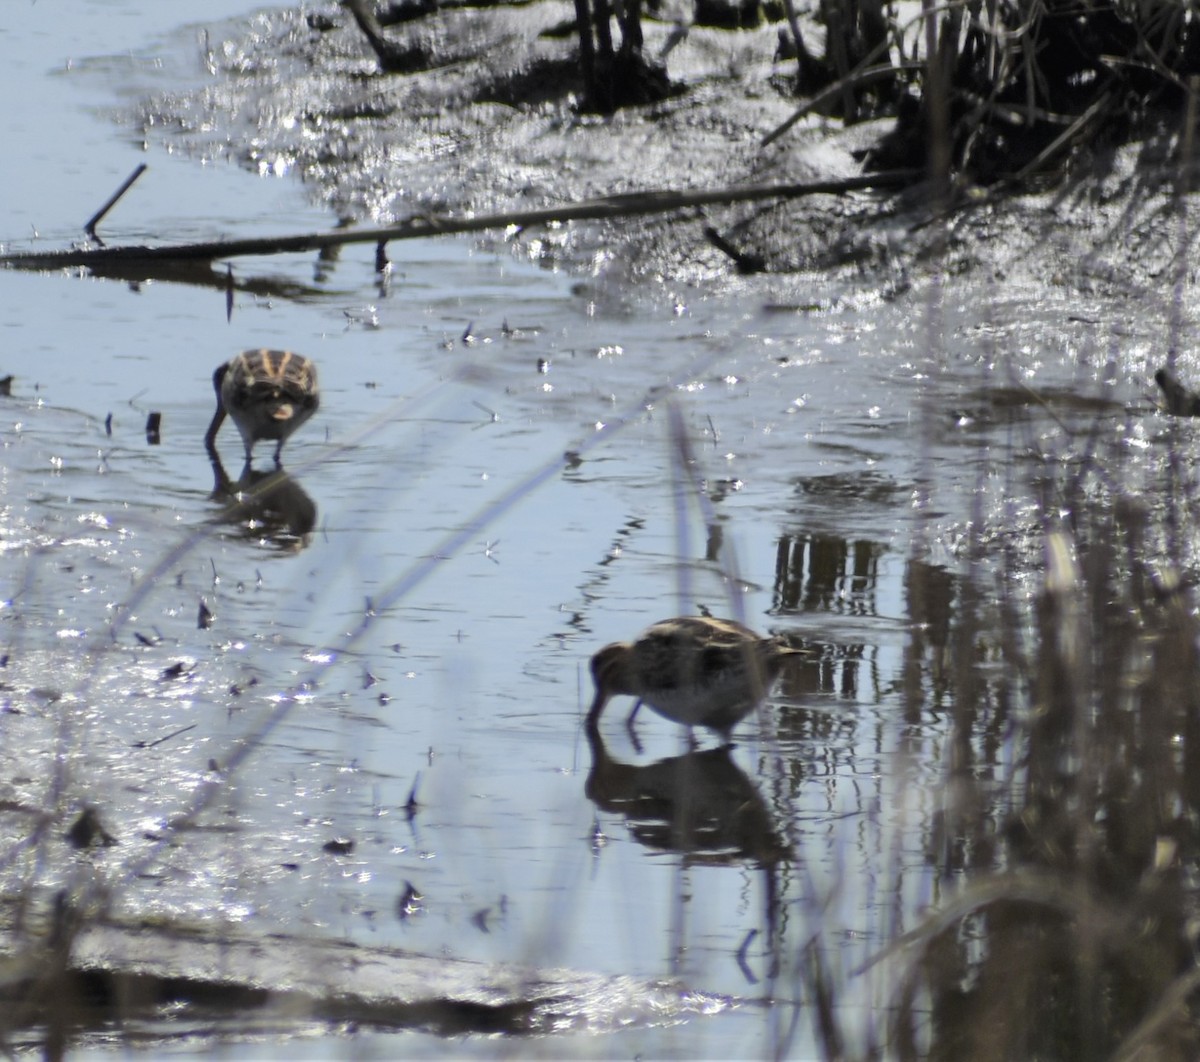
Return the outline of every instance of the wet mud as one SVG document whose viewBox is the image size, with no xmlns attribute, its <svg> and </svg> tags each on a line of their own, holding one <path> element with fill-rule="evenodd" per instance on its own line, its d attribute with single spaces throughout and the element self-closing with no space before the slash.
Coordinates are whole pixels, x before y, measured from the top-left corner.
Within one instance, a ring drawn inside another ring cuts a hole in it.
<svg viewBox="0 0 1200 1062">
<path fill-rule="evenodd" d="M 513 1036 L 577 1032 L 599 1033 L 717 1013 L 738 1005 L 739 1000 L 691 991 L 682 984 L 456 961 L 352 944 L 298 939 L 280 935 L 214 935 L 169 926 L 92 924 L 71 940 L 70 962 L 55 963 L 53 938 L 47 964 L 27 963 L 26 977 L 15 971 L 0 986 L 0 1002 L 6 1010 L 5 1031 L 11 1045 L 28 1026 L 45 1027 L 50 1054 L 74 1037 L 92 1038 L 117 1022 L 144 1047 L 173 1041 L 188 1027 L 208 1038 L 238 1031 L 304 1036 L 305 1029 L 342 1028 L 347 1034 L 360 1027 L 386 1031 L 419 1030 L 442 1037 L 503 1034 Z M 170 1014 L 170 1032 L 160 1023 Z"/>
<path fill-rule="evenodd" d="M 865 155 L 897 132 L 891 119 L 843 125 L 811 113 L 774 138 L 808 98 L 797 93 L 795 66 L 779 48 L 781 23 L 761 16 L 724 29 L 669 15 L 644 14 L 644 54 L 667 70 L 671 89 L 662 99 L 599 116 L 584 110 L 572 4 L 542 0 L 531 3 L 406 9 L 380 30 L 394 47 L 419 51 L 422 61 L 386 71 L 350 12 L 341 6 L 263 12 L 250 26 L 230 25 L 224 42 L 211 41 L 204 57 L 213 78 L 199 91 L 151 98 L 126 117 L 150 141 L 167 133 L 173 146 L 206 158 L 228 155 L 255 173 L 296 173 L 342 223 L 387 223 L 425 214 L 485 214 L 657 189 L 701 189 L 855 177 Z M 512 233 L 505 236 L 535 260 L 618 275 L 702 282 L 749 271 L 863 280 L 892 298 L 931 268 L 1103 291 L 1162 281 L 1177 199 L 1169 129 L 1157 140 L 1101 149 L 1044 193 L 1035 187 L 956 188 L 947 199 L 918 178 L 901 192 L 853 192 L 673 213 L 632 224 L 620 220 Z"/>
</svg>

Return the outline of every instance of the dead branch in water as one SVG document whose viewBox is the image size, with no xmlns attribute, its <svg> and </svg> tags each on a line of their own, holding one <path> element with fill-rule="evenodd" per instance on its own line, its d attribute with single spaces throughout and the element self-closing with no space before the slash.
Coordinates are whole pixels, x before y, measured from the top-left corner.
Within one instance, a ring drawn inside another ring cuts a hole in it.
<svg viewBox="0 0 1200 1062">
<path fill-rule="evenodd" d="M 241 256 L 299 253 L 342 245 L 365 243 L 385 244 L 389 241 L 516 227 L 520 229 L 559 222 L 608 219 L 663 213 L 677 210 L 777 198 L 784 199 L 819 194 L 843 194 L 858 190 L 909 186 L 920 178 L 920 170 L 899 170 L 831 180 L 759 186 L 742 186 L 702 191 L 659 190 L 622 194 L 540 209 L 470 217 L 420 216 L 391 226 L 285 236 L 208 241 L 174 245 L 79 248 L 57 251 L 22 252 L 0 255 L 0 265 L 29 270 L 44 270 L 78 267 L 110 269 L 153 263 L 222 260 Z"/>
<path fill-rule="evenodd" d="M 87 235 L 98 243 L 103 244 L 96 232 L 96 227 L 112 208 L 124 195 L 147 168 L 147 164 L 141 162 L 121 185 L 85 224 L 84 230 Z"/>
</svg>

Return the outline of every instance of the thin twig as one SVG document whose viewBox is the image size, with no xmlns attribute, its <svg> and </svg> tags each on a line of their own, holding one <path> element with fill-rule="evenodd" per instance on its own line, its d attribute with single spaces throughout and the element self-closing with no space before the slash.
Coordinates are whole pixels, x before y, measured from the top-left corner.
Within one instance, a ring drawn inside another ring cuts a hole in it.
<svg viewBox="0 0 1200 1062">
<path fill-rule="evenodd" d="M 91 239 L 101 242 L 95 230 L 97 225 L 148 167 L 146 163 L 141 163 L 135 169 L 114 193 L 86 223 L 84 227 L 85 232 Z"/>
<path fill-rule="evenodd" d="M 190 725 L 180 728 L 160 738 L 150 741 L 141 740 L 134 743 L 132 747 L 136 748 L 147 749 L 155 747 L 195 728 L 197 724 L 190 724 Z"/>
</svg>

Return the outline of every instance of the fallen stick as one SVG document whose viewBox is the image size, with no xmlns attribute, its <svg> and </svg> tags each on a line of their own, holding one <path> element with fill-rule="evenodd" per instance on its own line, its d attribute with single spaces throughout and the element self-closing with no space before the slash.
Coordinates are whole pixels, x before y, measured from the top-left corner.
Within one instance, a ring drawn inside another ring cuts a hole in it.
<svg viewBox="0 0 1200 1062">
<path fill-rule="evenodd" d="M 90 219 L 85 223 L 84 230 L 87 235 L 94 240 L 101 242 L 95 230 L 97 225 L 142 174 L 147 168 L 147 164 L 141 163 Z"/>
<path fill-rule="evenodd" d="M 0 254 L 0 264 L 19 269 L 43 270 L 74 267 L 109 267 L 153 262 L 226 259 L 241 256 L 307 252 L 335 246 L 364 243 L 383 244 L 390 241 L 513 227 L 523 228 L 557 222 L 609 219 L 660 213 L 683 209 L 776 198 L 794 198 L 817 194 L 842 194 L 857 190 L 909 186 L 921 178 L 921 171 L 901 170 L 830 180 L 759 186 L 738 186 L 706 191 L 655 190 L 609 196 L 561 206 L 480 216 L 419 216 L 391 226 L 285 236 L 207 241 L 187 244 L 152 246 L 141 245 Z"/>
</svg>

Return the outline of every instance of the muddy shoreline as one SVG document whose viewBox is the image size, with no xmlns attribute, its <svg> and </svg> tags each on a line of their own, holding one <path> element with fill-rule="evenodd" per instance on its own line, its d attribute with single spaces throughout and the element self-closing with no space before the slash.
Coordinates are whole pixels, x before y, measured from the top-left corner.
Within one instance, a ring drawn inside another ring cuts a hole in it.
<svg viewBox="0 0 1200 1062">
<path fill-rule="evenodd" d="M 568 32 L 575 8 L 560 0 L 520 5 L 448 9 L 385 28 L 390 40 L 420 44 L 428 56 L 427 69 L 385 74 L 349 12 L 339 6 L 263 12 L 249 24 L 228 24 L 224 41 L 211 38 L 203 57 L 211 78 L 198 90 L 149 98 L 122 116 L 146 138 L 205 159 L 228 157 L 255 173 L 297 176 L 342 225 L 388 224 L 428 214 L 475 214 L 534 209 L 615 194 L 848 178 L 863 173 L 862 156 L 894 132 L 894 122 L 882 120 L 849 125 L 811 113 L 765 144 L 797 111 L 793 65 L 779 55 L 778 24 L 731 31 L 646 19 L 646 53 L 666 56 L 674 93 L 659 103 L 626 108 L 607 118 L 579 113 L 578 85 L 563 75 L 577 46 Z M 483 238 L 489 247 L 506 241 L 529 259 L 634 285 L 651 278 L 674 284 L 739 284 L 739 275 L 757 269 L 795 284 L 798 298 L 812 273 L 887 297 L 936 270 L 952 275 L 971 270 L 1103 292 L 1173 280 L 1164 247 L 1178 221 L 1171 159 L 1174 137 L 1169 135 L 1091 156 L 1052 189 L 955 189 L 950 209 L 921 182 L 899 192 L 861 191 L 789 201 L 689 210 L 646 219 L 558 225 Z"/>
<path fill-rule="evenodd" d="M 170 1012 L 172 1029 L 165 1038 L 177 1039 L 181 1026 L 196 1024 L 207 1036 L 252 1029 L 299 1035 L 305 1021 L 350 1031 L 360 1026 L 389 1031 L 417 1029 L 448 1037 L 481 1034 L 532 1035 L 573 1031 L 601 1033 L 719 1013 L 739 1005 L 739 1000 L 690 990 L 681 983 L 486 964 L 281 934 L 213 933 L 161 925 L 137 926 L 95 921 L 74 938 L 69 964 L 34 963 L 29 955 L 17 960 L 26 973 L 6 978 L 0 993 L 8 1014 L 4 1032 L 11 1038 L 18 1029 L 45 1026 L 53 1035 L 100 1033 L 116 1021 L 129 1037 L 140 1025 L 153 1042 L 156 1025 Z"/>
</svg>

